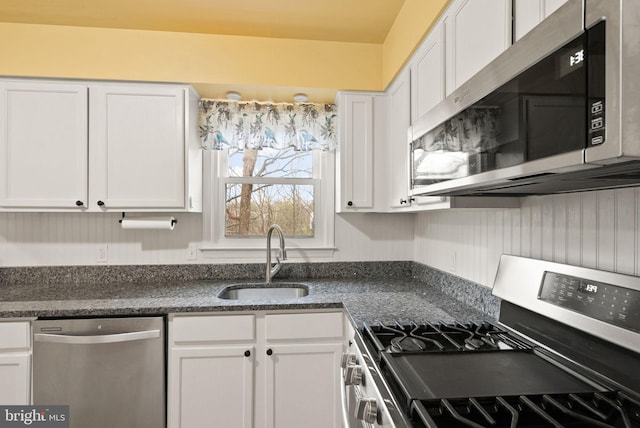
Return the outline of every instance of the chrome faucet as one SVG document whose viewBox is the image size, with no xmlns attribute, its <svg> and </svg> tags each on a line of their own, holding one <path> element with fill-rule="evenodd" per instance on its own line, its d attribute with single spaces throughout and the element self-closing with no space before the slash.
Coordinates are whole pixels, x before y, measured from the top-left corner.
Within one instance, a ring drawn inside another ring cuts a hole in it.
<svg viewBox="0 0 640 428">
<path fill-rule="evenodd" d="M 272 224 L 268 230 L 267 235 L 267 243 L 266 266 L 266 283 L 270 285 L 272 277 L 278 273 L 282 267 L 281 260 L 285 260 L 287 259 L 285 247 L 285 240 L 284 235 L 280 226 L 276 224 Z M 271 257 L 271 236 L 275 230 L 279 236 L 279 242 L 280 246 L 278 255 L 276 255 L 276 264 L 272 268 Z"/>
</svg>

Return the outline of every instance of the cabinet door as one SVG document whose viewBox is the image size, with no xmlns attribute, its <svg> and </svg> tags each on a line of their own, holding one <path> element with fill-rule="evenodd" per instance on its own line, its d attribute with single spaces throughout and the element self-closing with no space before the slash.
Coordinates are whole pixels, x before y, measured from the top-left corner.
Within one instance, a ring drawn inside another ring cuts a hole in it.
<svg viewBox="0 0 640 428">
<path fill-rule="evenodd" d="M 142 209 L 181 209 L 185 207 L 185 96 L 184 89 L 155 87 L 106 85 L 90 87 L 90 169 L 91 175 L 90 200 L 91 208 L 99 207 L 103 210 Z"/>
<path fill-rule="evenodd" d="M 340 359 L 343 347 L 342 343 L 291 344 L 280 344 L 266 347 L 272 351 L 266 361 L 266 428 L 342 428 L 339 388 L 340 388 Z"/>
<path fill-rule="evenodd" d="M 395 210 L 410 207 L 410 200 L 408 196 L 409 184 L 409 164 L 408 129 L 410 125 L 410 116 L 411 90 L 410 77 L 414 75 L 407 70 L 400 74 L 389 88 L 387 92 L 389 109 L 388 114 L 389 128 L 388 126 L 387 163 L 389 174 L 388 183 L 389 189 L 387 206 Z"/>
<path fill-rule="evenodd" d="M 518 40 L 552 13 L 569 0 L 514 0 L 513 6 L 514 8 L 514 41 Z"/>
<path fill-rule="evenodd" d="M 511 45 L 511 0 L 454 0 L 448 8 L 443 20 L 446 34 L 446 67 L 447 73 L 446 85 L 447 96 Z"/>
<path fill-rule="evenodd" d="M 373 96 L 364 94 L 341 94 L 338 103 L 340 114 L 340 139 L 339 159 L 340 169 L 338 210 L 345 212 L 373 210 L 373 161 L 374 139 L 373 132 L 374 128 L 373 119 Z"/>
<path fill-rule="evenodd" d="M 16 82 L 0 82 L 0 182 L 0 207 L 23 208 L 50 208 L 80 210 L 87 205 L 87 86 L 50 83 Z"/>
<path fill-rule="evenodd" d="M 242 428 L 251 428 L 253 424 L 253 404 L 254 364 L 255 349 L 253 345 L 241 346 L 228 346 L 202 347 L 183 348 L 177 347 L 172 349 L 170 355 L 170 376 L 168 390 L 168 428 L 205 428 L 209 427 Z"/>
<path fill-rule="evenodd" d="M 30 355 L 27 353 L 8 353 L 4 354 L 0 353 L 0 386 L 0 403 L 4 405 L 25 405 L 30 404 Z"/>
<path fill-rule="evenodd" d="M 424 115 L 445 98 L 445 57 L 444 26 L 442 23 L 438 23 L 427 36 L 412 60 L 411 67 L 411 121 L 412 123 Z"/>
</svg>

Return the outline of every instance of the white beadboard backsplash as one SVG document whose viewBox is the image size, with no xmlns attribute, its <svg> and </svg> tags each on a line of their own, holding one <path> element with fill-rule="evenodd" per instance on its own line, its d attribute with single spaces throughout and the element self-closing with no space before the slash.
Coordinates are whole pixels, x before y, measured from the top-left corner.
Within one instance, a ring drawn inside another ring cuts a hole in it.
<svg viewBox="0 0 640 428">
<path fill-rule="evenodd" d="M 442 211 L 419 214 L 416 218 L 414 248 L 414 260 L 484 285 L 492 286 L 500 255 L 504 253 L 636 275 L 640 275 L 640 188 L 625 189 L 523 198 L 520 209 Z"/>
<path fill-rule="evenodd" d="M 520 209 L 450 210 L 413 214 L 354 214 L 336 215 L 336 251 L 333 257 L 313 261 L 344 261 L 413 260 L 487 286 L 492 285 L 500 255 L 504 253 L 536 258 L 631 274 L 640 275 L 640 188 L 523 198 Z M 118 222 L 121 214 L 57 213 L 0 213 L 0 267 L 19 266 L 218 263 L 243 262 L 226 258 L 218 261 L 210 259 L 187 260 L 188 245 L 202 246 L 202 214 L 177 214 L 178 222 L 175 231 L 122 230 Z M 108 262 L 98 262 L 99 252 L 106 245 Z"/>
<path fill-rule="evenodd" d="M 0 213 L 0 267 L 19 266 L 94 265 L 169 264 L 204 263 L 230 263 L 247 261 L 243 259 L 204 259 L 198 253 L 198 260 L 188 260 L 187 256 L 189 245 L 203 246 L 202 214 L 177 214 L 178 223 L 173 231 L 156 230 L 123 230 L 119 224 L 121 213 Z M 338 249 L 332 258 L 313 261 L 386 261 L 411 260 L 413 253 L 413 215 L 349 214 L 336 217 L 335 245 Z M 106 261 L 98 261 L 106 245 Z"/>
</svg>

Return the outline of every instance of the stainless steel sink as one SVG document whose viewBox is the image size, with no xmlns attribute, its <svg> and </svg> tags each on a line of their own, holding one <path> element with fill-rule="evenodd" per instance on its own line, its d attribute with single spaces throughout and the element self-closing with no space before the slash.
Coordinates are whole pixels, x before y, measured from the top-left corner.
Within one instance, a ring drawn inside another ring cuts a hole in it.
<svg viewBox="0 0 640 428">
<path fill-rule="evenodd" d="M 309 290 L 307 285 L 296 283 L 273 283 L 269 284 L 261 283 L 248 283 L 246 284 L 236 284 L 228 286 L 221 291 L 218 297 L 222 299 L 233 300 L 261 300 L 284 299 L 300 298 L 308 295 Z"/>
</svg>

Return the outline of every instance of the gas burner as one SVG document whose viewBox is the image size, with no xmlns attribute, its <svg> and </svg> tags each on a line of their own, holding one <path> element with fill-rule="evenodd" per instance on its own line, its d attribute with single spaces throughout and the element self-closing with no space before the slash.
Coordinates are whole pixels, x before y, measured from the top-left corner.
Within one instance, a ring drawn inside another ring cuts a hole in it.
<svg viewBox="0 0 640 428">
<path fill-rule="evenodd" d="M 472 350 L 485 350 L 492 349 L 494 350 L 499 348 L 496 342 L 492 339 L 488 337 L 483 337 L 479 338 L 475 337 L 465 339 L 465 349 Z"/>
<path fill-rule="evenodd" d="M 413 337 L 405 336 L 403 337 L 399 337 L 392 339 L 389 349 L 392 352 L 409 352 L 424 351 L 426 348 L 426 343 L 420 339 Z"/>
<path fill-rule="evenodd" d="M 509 349 L 506 345 L 500 346 L 500 341 L 496 339 L 495 335 L 500 333 L 502 333 L 493 326 L 485 324 L 481 324 L 474 329 L 469 327 L 469 332 L 470 336 L 464 341 L 465 345 L 465 349 L 472 350 L 488 350 Z"/>
<path fill-rule="evenodd" d="M 422 352 L 435 350 L 439 351 L 445 349 L 438 341 L 422 336 L 418 333 L 422 328 L 415 323 L 411 325 L 413 328 L 408 335 L 403 331 L 394 329 L 387 327 L 386 328 L 399 334 L 400 336 L 393 338 L 389 347 L 389 352 Z"/>
</svg>

